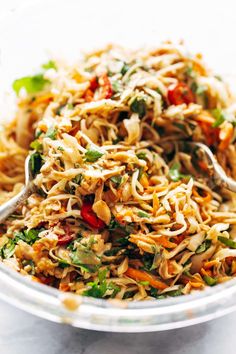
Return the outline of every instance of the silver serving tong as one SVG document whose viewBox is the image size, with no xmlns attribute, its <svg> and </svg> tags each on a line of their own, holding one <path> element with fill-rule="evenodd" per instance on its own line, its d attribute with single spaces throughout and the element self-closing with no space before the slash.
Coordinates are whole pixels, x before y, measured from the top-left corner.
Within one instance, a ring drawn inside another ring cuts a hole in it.
<svg viewBox="0 0 236 354">
<path fill-rule="evenodd" d="M 32 194 L 34 188 L 33 181 L 33 176 L 31 172 L 30 163 L 30 155 L 28 155 L 25 161 L 25 185 L 23 189 L 16 195 L 5 203 L 0 206 L 0 223 L 1 223 L 16 210 L 18 206 L 19 206 L 28 198 L 30 194 Z"/>
<path fill-rule="evenodd" d="M 222 186 L 233 192 L 236 192 L 236 181 L 231 178 L 227 176 L 224 170 L 218 162 L 217 160 L 208 146 L 207 147 L 204 143 L 190 142 L 181 140 L 179 141 L 174 141 L 166 140 L 165 142 L 176 144 L 178 145 L 179 151 L 180 151 L 184 149 L 189 148 L 190 151 L 193 151 L 197 149 L 201 149 L 201 152 L 203 152 L 208 162 L 208 168 L 211 173 L 210 177 L 211 177 L 214 182 L 215 185 Z"/>
</svg>

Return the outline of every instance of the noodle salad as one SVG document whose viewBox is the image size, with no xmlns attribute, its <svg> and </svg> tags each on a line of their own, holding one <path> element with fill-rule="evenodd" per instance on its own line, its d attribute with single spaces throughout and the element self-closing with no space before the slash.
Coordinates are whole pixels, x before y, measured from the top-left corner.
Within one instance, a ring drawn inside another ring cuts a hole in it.
<svg viewBox="0 0 236 354">
<path fill-rule="evenodd" d="M 236 178 L 236 146 L 235 142 L 236 104 L 226 84 L 206 67 L 200 54 L 190 55 L 181 43 L 177 45 L 166 42 L 155 48 L 135 50 L 130 50 L 111 45 L 83 56 L 75 66 L 51 60 L 43 65 L 36 75 L 24 77 L 15 81 L 12 86 L 18 97 L 18 105 L 15 119 L 0 129 L 0 205 L 18 193 L 24 185 L 24 160 L 31 153 L 30 166 L 34 179 L 34 189 L 32 195 L 0 227 L 0 259 L 6 265 L 35 281 L 66 291 L 97 298 L 135 300 L 158 299 L 185 294 L 221 283 L 232 278 L 236 273 L 236 199 L 234 193 L 213 184 L 208 173 L 208 163 L 197 148 L 190 154 L 187 147 L 179 150 L 178 140 L 185 141 L 202 142 L 209 146 L 229 176 Z"/>
</svg>

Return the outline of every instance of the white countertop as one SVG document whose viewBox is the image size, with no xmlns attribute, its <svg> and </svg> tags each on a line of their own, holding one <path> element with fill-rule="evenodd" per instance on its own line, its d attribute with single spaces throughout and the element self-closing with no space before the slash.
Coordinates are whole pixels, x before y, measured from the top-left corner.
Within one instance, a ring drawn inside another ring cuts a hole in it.
<svg viewBox="0 0 236 354">
<path fill-rule="evenodd" d="M 0 301 L 0 354 L 17 354 L 21 353 L 28 354 L 155 354 L 224 354 L 236 354 L 236 341 L 235 337 L 236 319 L 236 312 L 222 318 L 209 322 L 181 329 L 162 332 L 138 334 L 120 334 L 82 330 L 63 325 L 50 322 L 36 317 L 23 312 Z"/>
</svg>

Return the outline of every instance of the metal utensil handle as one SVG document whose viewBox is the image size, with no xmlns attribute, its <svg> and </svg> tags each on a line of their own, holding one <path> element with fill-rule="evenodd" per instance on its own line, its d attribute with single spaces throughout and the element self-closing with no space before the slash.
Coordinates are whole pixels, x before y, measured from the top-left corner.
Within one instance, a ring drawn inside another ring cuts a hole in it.
<svg viewBox="0 0 236 354">
<path fill-rule="evenodd" d="M 31 183 L 25 187 L 15 196 L 2 205 L 0 207 L 0 223 L 2 222 L 17 209 L 17 207 L 23 203 L 32 192 L 32 187 Z"/>
<path fill-rule="evenodd" d="M 227 176 L 224 170 L 218 162 L 214 156 L 212 152 L 205 144 L 199 143 L 195 143 L 195 145 L 196 145 L 203 149 L 206 153 L 208 157 L 212 163 L 214 170 L 214 177 L 222 182 L 225 187 L 230 190 L 234 192 L 236 192 L 236 181 L 231 178 Z"/>
</svg>

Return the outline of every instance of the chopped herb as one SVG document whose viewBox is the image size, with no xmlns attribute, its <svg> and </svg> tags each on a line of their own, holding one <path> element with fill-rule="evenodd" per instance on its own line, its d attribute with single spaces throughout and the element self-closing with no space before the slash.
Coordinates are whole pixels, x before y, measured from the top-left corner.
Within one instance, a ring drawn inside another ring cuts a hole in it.
<svg viewBox="0 0 236 354">
<path fill-rule="evenodd" d="M 41 229 L 33 229 L 21 231 L 14 234 L 14 242 L 16 243 L 20 240 L 21 240 L 31 245 L 35 243 L 39 238 L 38 236 L 40 232 L 44 231 L 45 229 L 43 228 L 39 228 Z"/>
<path fill-rule="evenodd" d="M 61 146 L 60 146 L 56 149 L 60 151 L 65 151 L 65 149 Z"/>
<path fill-rule="evenodd" d="M 123 75 L 127 74 L 126 73 L 129 69 L 130 68 L 128 64 L 126 63 L 125 62 L 121 70 L 121 74 Z"/>
<path fill-rule="evenodd" d="M 165 295 L 161 294 L 159 294 L 158 290 L 155 288 L 151 287 L 150 292 L 150 296 L 151 296 L 157 299 L 162 299 L 166 297 Z"/>
<path fill-rule="evenodd" d="M 96 242 L 93 237 L 90 237 L 86 243 L 79 242 L 77 241 L 74 245 L 73 243 L 73 248 L 74 248 L 70 254 L 70 258 L 71 258 L 73 264 L 78 266 L 82 268 L 84 270 L 92 273 L 96 272 L 101 262 L 99 257 L 94 253 L 92 249 L 92 245 Z"/>
<path fill-rule="evenodd" d="M 151 217 L 150 216 L 150 215 L 142 211 L 140 211 L 136 214 L 140 217 L 147 218 Z"/>
<path fill-rule="evenodd" d="M 146 158 L 146 153 L 142 152 L 138 153 L 135 155 L 140 159 L 141 159 L 145 160 Z"/>
<path fill-rule="evenodd" d="M 67 108 L 71 110 L 74 108 L 74 104 L 72 103 L 68 103 Z"/>
<path fill-rule="evenodd" d="M 57 67 L 54 61 L 53 60 L 49 60 L 48 62 L 43 64 L 42 67 L 42 68 L 46 70 L 50 69 L 54 69 L 57 70 Z"/>
<path fill-rule="evenodd" d="M 138 179 L 139 180 L 141 178 L 144 171 L 144 169 L 145 168 L 141 167 L 137 170 L 139 170 Z"/>
<path fill-rule="evenodd" d="M 128 291 L 126 292 L 125 292 L 123 296 L 123 300 L 131 298 L 135 295 L 135 291 Z"/>
<path fill-rule="evenodd" d="M 89 148 L 85 154 L 85 161 L 88 162 L 94 162 L 98 160 L 102 155 L 103 157 L 103 153 L 100 152 L 95 150 L 90 150 Z"/>
<path fill-rule="evenodd" d="M 13 82 L 13 88 L 17 95 L 18 95 L 21 89 L 24 88 L 29 94 L 41 91 L 48 82 L 49 84 L 49 81 L 45 79 L 44 78 L 43 74 L 37 74 L 37 75 L 25 77 L 18 79 Z"/>
<path fill-rule="evenodd" d="M 221 236 L 218 236 L 218 240 L 225 245 L 230 248 L 235 249 L 236 249 L 236 241 L 234 241 L 225 237 Z"/>
<path fill-rule="evenodd" d="M 110 178 L 111 181 L 116 184 L 117 187 L 119 187 L 122 181 L 122 176 L 114 176 Z"/>
<path fill-rule="evenodd" d="M 43 160 L 41 155 L 37 152 L 36 152 L 32 154 L 31 153 L 30 159 L 30 163 L 29 161 L 31 171 L 34 177 L 37 173 L 39 173 L 40 170 L 42 166 L 42 162 Z"/>
<path fill-rule="evenodd" d="M 63 269 L 69 267 L 70 265 L 71 264 L 66 261 L 61 259 L 60 261 L 59 259 L 59 267 Z"/>
<path fill-rule="evenodd" d="M 65 188 L 65 193 L 66 191 L 69 195 L 70 194 L 74 195 L 75 193 L 76 188 L 75 186 L 70 183 L 72 182 L 67 182 Z"/>
<path fill-rule="evenodd" d="M 142 118 L 146 115 L 147 109 L 146 103 L 144 99 L 142 98 L 135 98 L 133 102 L 131 103 L 130 107 L 131 111 L 138 114 L 140 118 Z"/>
<path fill-rule="evenodd" d="M 206 240 L 199 246 L 195 252 L 197 254 L 199 254 L 205 252 L 211 245 L 211 240 L 207 240 L 209 239 Z"/>
<path fill-rule="evenodd" d="M 72 182 L 76 183 L 76 184 L 80 185 L 81 182 L 83 178 L 82 174 L 79 174 L 75 176 L 72 180 Z"/>
<path fill-rule="evenodd" d="M 175 290 L 171 290 L 173 291 L 166 292 L 163 294 L 159 294 L 157 289 L 153 288 L 151 288 L 150 295 L 158 299 L 162 299 L 168 297 L 168 296 L 173 297 L 179 296 L 182 295 L 182 288 Z"/>
<path fill-rule="evenodd" d="M 190 177 L 187 175 L 185 175 L 181 173 L 180 172 L 181 165 L 178 163 L 174 163 L 171 167 L 169 171 L 169 175 L 172 181 L 176 182 L 184 178 Z"/>
<path fill-rule="evenodd" d="M 62 112 L 62 111 L 66 106 L 66 104 L 63 104 L 59 105 L 59 107 L 55 109 L 55 114 L 60 116 Z"/>
<path fill-rule="evenodd" d="M 38 139 L 42 134 L 44 132 L 39 129 L 36 129 L 35 134 L 35 138 Z"/>
<path fill-rule="evenodd" d="M 147 286 L 149 285 L 149 281 L 140 281 L 138 282 L 140 285 Z"/>
<path fill-rule="evenodd" d="M 143 265 L 144 265 L 143 269 L 148 271 L 152 270 L 152 268 L 154 260 L 154 255 L 152 254 L 145 253 L 142 258 Z"/>
<path fill-rule="evenodd" d="M 212 127 L 216 128 L 217 127 L 218 127 L 224 122 L 226 118 L 225 115 L 224 115 L 222 110 L 218 109 L 214 109 L 213 111 L 212 109 L 212 114 L 216 120 L 215 121 L 212 125 Z"/>
<path fill-rule="evenodd" d="M 111 142 L 115 145 L 121 141 L 122 139 L 122 138 L 118 136 L 118 137 Z"/>
<path fill-rule="evenodd" d="M 168 296 L 174 297 L 182 295 L 182 289 L 176 289 L 178 290 L 174 290 L 164 293 Z"/>
<path fill-rule="evenodd" d="M 111 282 L 108 283 L 106 279 L 107 269 L 103 269 L 105 270 L 100 270 L 98 273 L 98 280 L 97 280 L 93 282 L 89 282 L 88 284 L 90 287 L 91 288 L 85 291 L 84 291 L 83 295 L 98 298 L 103 298 L 108 290 L 113 290 L 111 297 L 115 297 L 118 292 L 120 291 L 120 287 L 119 287 L 115 284 Z"/>
<path fill-rule="evenodd" d="M 196 77 L 196 73 L 195 72 L 191 66 L 188 66 L 185 72 L 186 75 L 191 78 L 195 78 Z"/>
<path fill-rule="evenodd" d="M 15 248 L 15 244 L 13 240 L 11 239 L 9 239 L 7 243 L 1 248 L 0 253 L 2 258 L 5 259 L 11 258 L 11 257 L 14 253 Z"/>
<path fill-rule="evenodd" d="M 111 220 L 109 226 L 108 224 L 108 229 L 110 232 L 117 231 L 121 231 L 125 236 L 129 236 L 133 231 L 133 225 L 131 224 L 127 225 L 123 225 L 119 224 L 115 218 L 113 217 Z M 123 245 L 127 245 L 129 243 L 127 239 L 128 238 L 121 238 L 117 240 L 115 241 Z"/>
<path fill-rule="evenodd" d="M 42 152 L 43 148 L 43 146 L 37 139 L 33 141 L 30 145 L 30 147 L 38 152 Z"/>
<path fill-rule="evenodd" d="M 50 127 L 49 127 L 45 135 L 45 137 L 47 137 L 53 140 L 56 140 L 57 134 L 58 131 L 52 126 Z"/>
<path fill-rule="evenodd" d="M 31 269 L 28 273 L 32 275 L 36 274 L 35 273 L 35 263 L 31 260 L 26 260 L 26 259 L 22 261 L 22 264 L 24 268 L 28 266 L 32 267 L 31 268 Z"/>
<path fill-rule="evenodd" d="M 198 86 L 195 93 L 200 96 L 205 94 L 207 90 L 207 88 L 205 86 L 199 85 Z"/>
<path fill-rule="evenodd" d="M 217 282 L 218 281 L 210 276 L 206 275 L 203 277 L 204 281 L 208 284 L 206 285 L 212 286 L 216 285 Z"/>
<path fill-rule="evenodd" d="M 114 93 L 118 93 L 122 91 L 122 87 L 120 82 L 116 81 L 115 80 L 112 84 L 112 90 Z"/>
</svg>

